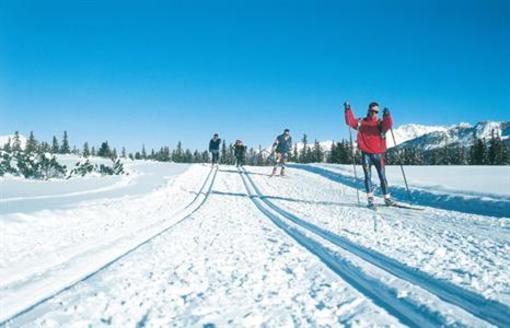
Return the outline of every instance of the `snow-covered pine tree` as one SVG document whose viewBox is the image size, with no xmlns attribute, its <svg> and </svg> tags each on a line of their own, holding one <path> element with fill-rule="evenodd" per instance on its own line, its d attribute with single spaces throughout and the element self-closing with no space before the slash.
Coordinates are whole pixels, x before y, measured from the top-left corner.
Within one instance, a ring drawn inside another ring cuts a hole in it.
<svg viewBox="0 0 510 328">
<path fill-rule="evenodd" d="M 90 151 L 88 142 L 85 142 L 83 146 L 83 151 L 82 153 L 83 157 L 89 157 L 90 155 Z"/>
<path fill-rule="evenodd" d="M 38 149 L 38 143 L 34 136 L 34 135 L 33 131 L 30 131 L 29 139 L 28 139 L 26 144 L 25 151 L 28 153 L 36 152 Z"/>
<path fill-rule="evenodd" d="M 62 141 L 62 145 L 60 151 L 61 154 L 68 154 L 72 151 L 71 150 L 68 139 L 67 131 L 64 131 L 63 139 Z"/>
<path fill-rule="evenodd" d="M 92 146 L 91 149 L 91 156 L 96 156 L 97 153 L 96 152 L 95 146 Z"/>
<path fill-rule="evenodd" d="M 12 150 L 11 143 L 11 139 L 9 136 L 7 143 L 3 146 L 3 150 L 6 152 L 10 153 Z"/>
<path fill-rule="evenodd" d="M 60 149 L 58 141 L 56 137 L 57 136 L 53 136 L 52 142 L 51 153 L 55 154 L 59 153 Z"/>
<path fill-rule="evenodd" d="M 15 131 L 15 133 L 12 142 L 12 151 L 21 151 L 21 141 L 20 136 L 18 131 Z"/>
<path fill-rule="evenodd" d="M 125 159 L 126 157 L 126 148 L 124 147 L 122 147 L 121 153 L 121 157 Z"/>
</svg>

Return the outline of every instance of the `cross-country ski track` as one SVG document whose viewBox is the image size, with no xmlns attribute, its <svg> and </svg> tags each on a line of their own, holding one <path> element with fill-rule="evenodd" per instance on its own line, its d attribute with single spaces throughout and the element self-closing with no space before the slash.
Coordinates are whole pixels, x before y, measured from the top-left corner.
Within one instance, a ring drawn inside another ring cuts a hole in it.
<svg viewBox="0 0 510 328">
<path fill-rule="evenodd" d="M 131 239 L 129 243 L 121 248 L 115 253 L 107 252 L 101 260 L 102 263 L 98 267 L 96 262 L 87 266 L 83 259 L 90 253 L 95 257 L 101 256 L 100 250 L 94 249 L 78 255 L 68 261 L 74 261 L 81 256 L 80 267 L 75 271 L 58 272 L 58 275 L 50 275 L 51 281 L 46 280 L 34 281 L 34 283 L 25 285 L 25 289 L 16 291 L 19 297 L 21 293 L 27 296 L 19 298 L 24 301 L 17 303 L 5 298 L 1 301 L 0 306 L 2 310 L 0 318 L 0 325 L 4 325 L 9 321 L 28 312 L 37 306 L 56 296 L 60 293 L 87 279 L 126 256 L 163 233 L 164 233 L 190 217 L 205 203 L 211 192 L 217 173 L 217 168 L 212 168 L 206 177 L 203 184 L 196 194 L 195 198 L 188 204 L 171 216 L 171 219 L 166 220 L 169 225 L 161 222 L 156 226 L 141 232 L 135 239 Z M 50 268 L 49 273 L 52 273 Z"/>
<path fill-rule="evenodd" d="M 185 204 L 176 204 L 166 216 L 127 235 L 74 253 L 56 264 L 0 286 L 0 326 L 57 326 L 72 322 L 78 325 L 107 326 L 285 326 L 401 326 L 426 327 L 449 326 L 510 326 L 510 285 L 506 268 L 510 263 L 509 220 L 427 207 L 424 211 L 383 208 L 378 213 L 356 206 L 356 193 L 350 184 L 318 174 L 316 169 L 289 168 L 287 177 L 269 177 L 270 168 L 250 167 L 238 169 L 229 165 L 211 169 L 195 164 L 184 175 L 202 175 L 202 180 Z M 183 181 L 180 188 L 194 189 Z"/>
</svg>

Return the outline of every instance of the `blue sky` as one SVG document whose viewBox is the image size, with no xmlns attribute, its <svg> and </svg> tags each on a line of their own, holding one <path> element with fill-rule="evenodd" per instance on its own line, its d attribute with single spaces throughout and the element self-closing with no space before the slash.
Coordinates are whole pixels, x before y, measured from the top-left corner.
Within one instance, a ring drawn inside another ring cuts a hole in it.
<svg viewBox="0 0 510 328">
<path fill-rule="evenodd" d="M 304 133 L 321 140 L 343 138 L 347 133 L 339 105 L 348 98 L 358 114 L 364 114 L 368 102 L 375 100 L 391 109 L 397 124 L 412 123 L 443 125 L 484 120 L 510 120 L 510 3 L 504 0 L 472 1 L 128 1 L 4 1 L 0 3 L 0 134 L 35 131 L 37 137 L 48 140 L 68 129 L 72 143 L 81 145 L 86 139 L 94 145 L 107 138 L 114 146 L 126 146 L 131 150 L 146 146 L 174 145 L 181 139 L 186 146 L 204 148 L 211 134 L 218 131 L 229 140 L 241 138 L 251 145 L 268 145 L 277 133 L 288 126 L 298 139 Z"/>
</svg>

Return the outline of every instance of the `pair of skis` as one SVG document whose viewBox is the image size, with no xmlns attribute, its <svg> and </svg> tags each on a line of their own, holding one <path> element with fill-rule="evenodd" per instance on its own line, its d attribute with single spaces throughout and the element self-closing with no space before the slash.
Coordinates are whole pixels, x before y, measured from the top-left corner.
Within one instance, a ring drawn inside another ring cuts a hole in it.
<svg viewBox="0 0 510 328">
<path fill-rule="evenodd" d="M 416 206 L 409 204 L 398 202 L 394 202 L 390 205 L 385 205 L 379 206 L 374 204 L 370 206 L 367 208 L 376 211 L 377 211 L 378 207 L 383 207 L 392 208 L 390 207 L 397 208 L 406 209 L 411 210 L 422 211 L 426 208 L 422 207 Z"/>
</svg>

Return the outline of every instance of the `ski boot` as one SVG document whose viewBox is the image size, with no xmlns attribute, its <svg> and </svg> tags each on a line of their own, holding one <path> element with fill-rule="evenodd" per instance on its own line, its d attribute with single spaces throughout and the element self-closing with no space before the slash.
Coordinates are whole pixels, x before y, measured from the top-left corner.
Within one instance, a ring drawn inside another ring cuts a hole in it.
<svg viewBox="0 0 510 328">
<path fill-rule="evenodd" d="M 369 196 L 368 199 L 368 203 L 367 208 L 374 210 L 376 210 L 376 206 L 375 203 L 374 198 L 373 196 Z"/>
<path fill-rule="evenodd" d="M 275 175 L 277 171 L 277 167 L 274 167 L 272 173 L 271 172 L 271 177 L 275 176 Z"/>
<path fill-rule="evenodd" d="M 391 206 L 395 206 L 396 203 L 391 199 L 389 195 L 385 195 L 384 198 L 385 205 L 389 207 Z"/>
<path fill-rule="evenodd" d="M 280 172 L 280 176 L 283 176 L 281 177 L 285 176 L 285 169 L 286 168 L 282 167 Z"/>
</svg>

